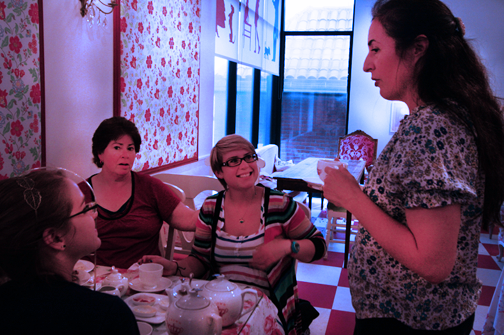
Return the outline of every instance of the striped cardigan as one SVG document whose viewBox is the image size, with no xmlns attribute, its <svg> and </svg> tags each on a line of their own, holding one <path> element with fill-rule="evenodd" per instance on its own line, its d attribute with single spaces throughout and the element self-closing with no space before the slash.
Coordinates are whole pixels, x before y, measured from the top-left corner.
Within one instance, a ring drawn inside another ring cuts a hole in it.
<svg viewBox="0 0 504 335">
<path fill-rule="evenodd" d="M 295 201 L 284 193 L 266 188 L 264 201 L 269 200 L 266 206 L 264 243 L 268 243 L 279 236 L 294 240 L 309 239 L 314 243 L 316 251 L 312 261 L 319 259 L 326 253 L 326 245 L 323 236 L 305 215 L 304 211 L 299 207 Z M 278 315 L 287 334 L 296 334 L 296 327 L 299 331 L 300 317 L 297 312 L 296 307 L 298 300 L 298 291 L 295 273 L 295 259 L 287 255 L 276 263 L 267 273 L 270 294 L 270 298 L 277 307 L 279 311 Z M 201 208 L 198 222 L 196 226 L 195 240 L 191 255 L 199 259 L 208 269 L 212 269 L 212 237 L 212 229 L 214 222 L 214 215 L 218 201 L 218 197 L 225 195 L 225 190 L 216 195 L 208 197 Z M 214 271 L 218 273 L 218 268 L 214 267 Z M 222 210 L 219 205 L 218 214 Z"/>
</svg>

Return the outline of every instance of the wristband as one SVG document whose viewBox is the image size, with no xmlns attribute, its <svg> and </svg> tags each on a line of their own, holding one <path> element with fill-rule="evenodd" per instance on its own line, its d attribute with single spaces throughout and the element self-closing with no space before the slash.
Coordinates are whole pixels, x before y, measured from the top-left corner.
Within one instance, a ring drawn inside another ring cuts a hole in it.
<svg viewBox="0 0 504 335">
<path fill-rule="evenodd" d="M 299 252 L 300 248 L 300 246 L 298 242 L 293 240 L 291 242 L 291 250 L 292 254 L 297 254 Z"/>
</svg>

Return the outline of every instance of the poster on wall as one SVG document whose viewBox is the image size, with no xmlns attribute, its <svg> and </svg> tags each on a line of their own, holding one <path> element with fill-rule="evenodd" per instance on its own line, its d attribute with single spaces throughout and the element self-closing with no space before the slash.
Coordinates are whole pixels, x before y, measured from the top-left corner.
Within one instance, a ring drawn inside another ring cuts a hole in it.
<svg viewBox="0 0 504 335">
<path fill-rule="evenodd" d="M 240 12 L 240 42 L 238 48 L 238 59 L 240 63 L 256 68 L 261 69 L 262 67 L 262 54 L 264 53 L 263 40 L 263 27 L 264 23 L 262 18 L 263 14 L 263 6 L 264 0 L 243 0 Z"/>
<path fill-rule="evenodd" d="M 216 55 L 232 60 L 238 59 L 239 24 L 240 0 L 216 0 L 216 32 L 215 47 Z"/>
<path fill-rule="evenodd" d="M 134 122 L 139 130 L 142 140 L 141 148 L 136 158 L 133 170 L 138 171 L 148 170 L 152 172 L 198 160 L 199 102 L 200 78 L 200 39 L 201 35 L 200 16 L 201 5 L 199 0 L 121 0 L 119 10 L 114 18 L 115 32 L 114 36 L 115 48 L 114 64 L 118 78 L 114 89 L 118 93 L 114 114 L 122 116 Z"/>
<path fill-rule="evenodd" d="M 266 0 L 264 14 L 264 55 L 262 65 L 262 70 L 277 76 L 279 75 L 280 39 L 281 6 L 281 0 L 272 0 L 267 2 Z"/>
<path fill-rule="evenodd" d="M 279 75 L 279 59 L 281 4 L 281 0 L 216 0 L 216 17 L 215 50 L 216 55 L 238 63 L 247 65 L 275 75 Z"/>
<path fill-rule="evenodd" d="M 39 5 L 37 0 L 28 0 L 24 1 L 0 1 L 0 135 L 1 139 L 0 148 L 0 180 L 19 175 L 28 170 L 41 166 L 42 156 L 42 147 L 41 124 L 43 118 L 42 111 L 42 85 L 40 66 L 40 49 L 41 43 L 39 29 L 41 18 L 39 14 Z"/>
</svg>

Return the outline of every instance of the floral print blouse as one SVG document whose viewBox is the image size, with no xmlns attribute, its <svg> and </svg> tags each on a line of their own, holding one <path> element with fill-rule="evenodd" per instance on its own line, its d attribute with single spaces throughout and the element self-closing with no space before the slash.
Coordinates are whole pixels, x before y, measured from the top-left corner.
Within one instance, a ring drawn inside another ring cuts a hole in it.
<svg viewBox="0 0 504 335">
<path fill-rule="evenodd" d="M 414 207 L 433 208 L 457 203 L 461 205 L 461 224 L 458 238 L 456 262 L 448 278 L 439 284 L 432 284 L 400 263 L 387 253 L 361 225 L 352 249 L 349 265 L 349 281 L 353 304 L 357 318 L 395 318 L 415 329 L 441 330 L 459 325 L 475 312 L 482 285 L 476 276 L 478 248 L 482 217 L 484 186 L 484 177 L 478 170 L 478 153 L 473 133 L 462 121 L 440 110 L 435 106 L 423 106 L 416 109 L 402 121 L 398 130 L 379 156 L 371 172 L 364 191 L 382 210 L 399 222 L 407 226 L 405 209 Z"/>
</svg>

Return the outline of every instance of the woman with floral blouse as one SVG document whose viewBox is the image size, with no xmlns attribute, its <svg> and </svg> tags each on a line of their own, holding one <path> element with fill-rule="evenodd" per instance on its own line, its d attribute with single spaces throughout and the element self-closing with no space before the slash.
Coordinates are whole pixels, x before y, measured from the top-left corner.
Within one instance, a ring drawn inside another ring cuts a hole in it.
<svg viewBox="0 0 504 335">
<path fill-rule="evenodd" d="M 383 99 L 404 101 L 411 111 L 378 158 L 363 192 L 347 170 L 326 168 L 328 174 L 323 191 L 328 200 L 349 210 L 358 218 L 361 226 L 351 253 L 348 272 L 353 305 L 356 312 L 355 334 L 469 334 L 472 329 L 477 302 L 481 291 L 481 284 L 476 275 L 478 246 L 481 228 L 497 218 L 504 195 L 504 124 L 501 110 L 490 88 L 485 70 L 478 57 L 464 37 L 465 27 L 442 2 L 435 0 L 378 0 L 372 10 L 373 18 L 368 37 L 369 52 L 364 63 L 364 71 L 370 73 Z"/>
</svg>

